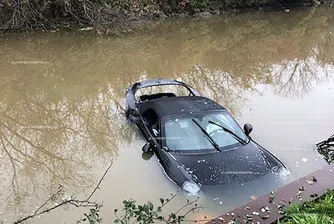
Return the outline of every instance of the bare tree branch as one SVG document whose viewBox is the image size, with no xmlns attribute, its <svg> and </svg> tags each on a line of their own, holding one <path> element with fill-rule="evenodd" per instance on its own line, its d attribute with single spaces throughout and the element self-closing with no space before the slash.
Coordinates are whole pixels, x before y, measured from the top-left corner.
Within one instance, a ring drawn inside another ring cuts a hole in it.
<svg viewBox="0 0 334 224">
<path fill-rule="evenodd" d="M 61 191 L 61 186 L 56 193 L 55 193 L 50 197 L 32 214 L 22 218 L 14 222 L 14 224 L 18 224 L 35 217 L 51 211 L 55 209 L 64 205 L 68 204 L 72 205 L 76 207 L 95 207 L 100 205 L 96 202 L 89 201 L 90 199 L 95 193 L 100 186 L 103 180 L 110 169 L 113 163 L 113 159 L 100 179 L 96 186 L 88 197 L 84 200 L 78 200 L 74 198 L 68 199 L 70 200 L 65 200 L 61 203 L 57 204 L 52 207 L 44 209 L 45 210 L 40 211 L 45 205 L 57 195 L 62 192 Z"/>
</svg>

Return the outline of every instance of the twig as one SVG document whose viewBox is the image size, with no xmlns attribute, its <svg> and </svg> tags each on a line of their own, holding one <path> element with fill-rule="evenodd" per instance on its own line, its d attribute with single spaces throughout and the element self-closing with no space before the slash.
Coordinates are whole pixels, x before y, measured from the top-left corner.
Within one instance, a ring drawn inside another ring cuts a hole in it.
<svg viewBox="0 0 334 224">
<path fill-rule="evenodd" d="M 38 213 L 35 212 L 34 214 L 27 216 L 21 219 L 14 222 L 14 224 L 18 224 L 23 222 L 27 220 L 35 217 L 36 216 L 43 215 L 41 214 L 47 213 L 57 208 L 66 204 L 70 204 L 75 206 L 78 207 L 96 207 L 98 204 L 95 202 L 84 201 L 72 199 L 71 200 L 63 201 L 63 202 L 52 207 L 46 209 Z M 83 203 L 86 203 L 84 206 Z"/>
<path fill-rule="evenodd" d="M 86 200 L 87 201 L 91 200 L 90 199 L 94 194 L 99 187 L 106 175 L 110 169 L 113 163 L 113 159 L 110 163 L 110 164 L 100 179 L 98 183 L 92 192 L 88 197 Z"/>
<path fill-rule="evenodd" d="M 51 200 L 57 195 L 61 192 L 62 188 L 61 190 L 61 185 L 56 193 L 55 193 L 47 200 L 34 212 L 34 214 L 35 216 L 42 207 L 43 207 Z"/>
<path fill-rule="evenodd" d="M 191 202 L 187 201 L 188 202 L 174 213 L 176 214 L 188 206 L 191 205 L 199 200 L 199 197 L 196 197 L 198 198 L 192 201 Z"/>
<path fill-rule="evenodd" d="M 207 222 L 213 219 L 205 218 L 207 219 L 184 219 L 183 222 L 196 222 L 194 223 L 201 222 Z"/>
<path fill-rule="evenodd" d="M 170 198 L 163 203 L 160 208 L 162 208 L 171 201 L 177 196 L 179 191 L 178 190 L 176 194 L 175 194 Z"/>
<path fill-rule="evenodd" d="M 183 216 L 185 217 L 186 216 L 191 212 L 195 210 L 198 210 L 203 208 L 201 207 L 195 207 L 193 208 L 192 208 L 186 212 Z"/>
<path fill-rule="evenodd" d="M 68 204 L 72 205 L 76 207 L 97 207 L 99 203 L 89 201 L 99 187 L 103 180 L 106 175 L 110 169 L 113 163 L 113 159 L 110 164 L 100 179 L 98 183 L 86 200 L 78 200 L 74 198 L 70 199 L 71 200 L 66 200 L 61 203 L 49 208 L 47 208 L 39 212 L 38 211 L 42 209 L 54 196 L 60 193 L 62 189 L 60 189 L 55 193 L 48 199 L 32 214 L 18 220 L 14 222 L 14 224 L 18 224 L 23 222 L 27 220 L 51 211 L 61 206 Z"/>
</svg>

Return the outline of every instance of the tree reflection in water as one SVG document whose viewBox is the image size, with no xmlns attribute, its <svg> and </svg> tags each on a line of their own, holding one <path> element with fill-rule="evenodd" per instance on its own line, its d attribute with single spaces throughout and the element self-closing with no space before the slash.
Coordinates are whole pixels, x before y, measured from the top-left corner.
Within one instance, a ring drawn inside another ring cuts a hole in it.
<svg viewBox="0 0 334 224">
<path fill-rule="evenodd" d="M 334 22 L 332 12 L 319 6 L 316 10 L 305 10 L 288 13 L 280 12 L 268 14 L 243 14 L 236 16 L 224 16 L 206 20 L 190 19 L 151 24 L 133 34 L 128 34 L 121 38 L 98 37 L 82 34 L 63 33 L 34 35 L 23 37 L 9 36 L 8 40 L 1 40 L 0 71 L 0 138 L 1 199 L 7 207 L 13 202 L 13 207 L 19 210 L 23 207 L 29 207 L 29 197 L 38 197 L 42 200 L 61 184 L 65 186 L 72 192 L 85 192 L 99 176 L 95 172 L 112 156 L 117 155 L 119 146 L 133 141 L 134 134 L 127 124 L 122 113 L 123 102 L 125 89 L 133 82 L 147 78 L 176 78 L 187 82 L 206 96 L 219 102 L 235 115 L 239 115 L 241 107 L 247 104 L 247 93 L 258 91 L 258 86 L 265 85 L 271 86 L 275 94 L 286 97 L 301 97 L 327 80 L 333 70 L 334 56 L 334 37 L 331 28 Z M 16 64 L 12 61 L 36 61 L 49 62 L 45 64 Z"/>
<path fill-rule="evenodd" d="M 91 187 L 97 177 L 98 167 L 109 161 L 111 157 L 117 154 L 119 144 L 123 141 L 130 141 L 131 135 L 125 122 L 120 105 L 111 103 L 116 100 L 113 91 L 107 88 L 92 90 L 89 94 L 77 97 L 65 96 L 59 99 L 52 99 L 42 92 L 34 94 L 18 90 L 18 86 L 15 84 L 2 89 L 0 108 L 0 144 L 2 169 L 7 171 L 1 173 L 1 201 L 8 203 L 12 200 L 15 208 L 19 208 L 21 204 L 26 203 L 29 198 L 41 196 L 42 201 L 46 195 L 53 193 L 61 183 L 72 193 L 84 192 Z"/>
</svg>

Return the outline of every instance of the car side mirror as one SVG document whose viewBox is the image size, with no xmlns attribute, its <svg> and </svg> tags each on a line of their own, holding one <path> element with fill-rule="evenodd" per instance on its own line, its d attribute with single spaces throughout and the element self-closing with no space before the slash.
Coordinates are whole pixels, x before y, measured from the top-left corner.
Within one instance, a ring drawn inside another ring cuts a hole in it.
<svg viewBox="0 0 334 224">
<path fill-rule="evenodd" d="M 253 130 L 253 126 L 251 124 L 247 123 L 244 125 L 244 131 L 247 136 L 249 136 L 249 135 L 252 131 Z"/>
<path fill-rule="evenodd" d="M 142 147 L 142 151 L 145 153 L 147 153 L 153 151 L 152 148 L 151 144 L 148 142 Z"/>
<path fill-rule="evenodd" d="M 147 161 L 151 159 L 154 154 L 154 152 L 150 152 L 146 153 L 143 152 L 142 154 L 142 158 Z"/>
</svg>

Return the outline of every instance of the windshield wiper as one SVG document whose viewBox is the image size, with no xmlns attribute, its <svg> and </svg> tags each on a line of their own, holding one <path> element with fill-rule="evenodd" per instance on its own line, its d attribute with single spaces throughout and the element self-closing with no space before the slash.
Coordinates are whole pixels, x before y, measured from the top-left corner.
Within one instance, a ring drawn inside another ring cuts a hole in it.
<svg viewBox="0 0 334 224">
<path fill-rule="evenodd" d="M 212 124 L 213 124 L 221 128 L 226 132 L 230 134 L 237 140 L 242 144 L 245 145 L 247 144 L 247 142 L 237 135 L 232 131 L 228 129 L 220 124 L 217 123 L 210 120 L 209 119 L 209 123 Z"/>
<path fill-rule="evenodd" d="M 212 138 L 202 126 L 194 119 L 191 120 L 197 125 L 207 138 L 209 141 L 214 147 L 217 151 L 221 151 L 219 146 Z"/>
</svg>

